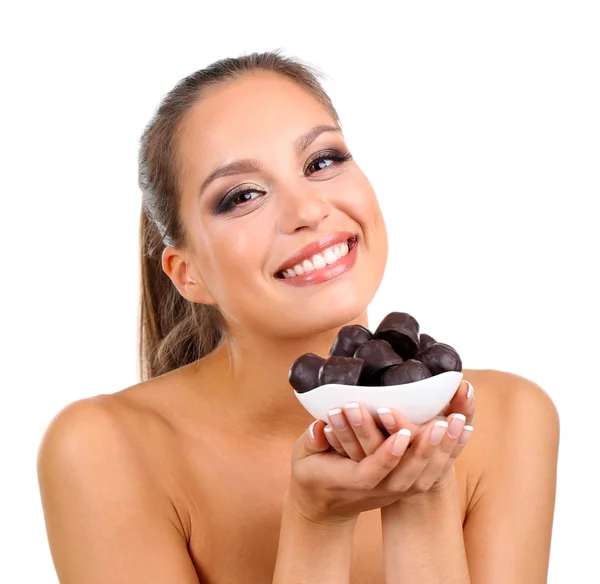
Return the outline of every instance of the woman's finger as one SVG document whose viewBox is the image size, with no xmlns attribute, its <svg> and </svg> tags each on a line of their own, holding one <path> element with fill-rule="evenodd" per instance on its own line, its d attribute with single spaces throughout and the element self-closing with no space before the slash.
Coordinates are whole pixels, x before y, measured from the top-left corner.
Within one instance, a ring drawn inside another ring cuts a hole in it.
<svg viewBox="0 0 600 584">
<path fill-rule="evenodd" d="M 328 416 L 329 424 L 332 428 L 337 438 L 343 449 L 352 460 L 359 461 L 363 459 L 366 455 L 353 430 L 344 412 L 341 408 L 336 408 L 328 411 Z"/>
<path fill-rule="evenodd" d="M 354 487 L 363 490 L 368 490 L 373 489 L 382 483 L 390 473 L 394 470 L 405 455 L 411 438 L 411 432 L 407 429 L 402 429 L 386 439 L 374 453 L 364 458 L 356 467 L 354 479 Z"/>
<path fill-rule="evenodd" d="M 296 441 L 292 450 L 292 460 L 299 460 L 320 452 L 328 451 L 328 443 L 323 433 L 323 429 L 326 424 L 321 420 L 315 420 Z"/>
<path fill-rule="evenodd" d="M 445 436 L 448 426 L 448 422 L 444 420 L 432 420 L 427 424 L 425 428 L 416 438 L 411 445 L 407 454 L 385 480 L 385 487 L 392 492 L 404 492 L 410 489 L 426 467 L 439 448 Z"/>
<path fill-rule="evenodd" d="M 447 430 L 437 450 L 421 473 L 416 479 L 413 486 L 415 490 L 421 492 L 429 490 L 453 463 L 452 455 L 456 447 L 463 430 L 465 423 L 465 416 L 462 414 L 452 414 L 447 418 L 448 426 Z"/>
<path fill-rule="evenodd" d="M 475 414 L 475 390 L 469 381 L 463 380 L 449 403 L 441 413 L 445 417 L 453 413 L 462 413 L 466 419 L 466 425 L 473 425 L 473 422 Z"/>
<path fill-rule="evenodd" d="M 378 417 L 382 425 L 387 431 L 390 434 L 398 431 L 402 428 L 406 428 L 410 430 L 413 437 L 414 437 L 420 432 L 420 427 L 414 424 L 403 414 L 397 410 L 384 407 L 377 410 Z"/>
<path fill-rule="evenodd" d="M 337 437 L 333 428 L 327 425 L 324 429 L 325 436 L 330 445 L 337 451 L 340 455 L 348 457 L 348 455 Z"/>
<path fill-rule="evenodd" d="M 345 405 L 344 410 L 347 418 L 361 447 L 363 452 L 367 455 L 373 454 L 384 441 L 386 437 L 382 434 L 368 410 L 359 404 L 353 402 Z"/>
<path fill-rule="evenodd" d="M 473 431 L 473 425 L 465 425 L 448 460 L 445 465 L 444 472 L 446 472 L 462 452 L 466 446 Z"/>
</svg>

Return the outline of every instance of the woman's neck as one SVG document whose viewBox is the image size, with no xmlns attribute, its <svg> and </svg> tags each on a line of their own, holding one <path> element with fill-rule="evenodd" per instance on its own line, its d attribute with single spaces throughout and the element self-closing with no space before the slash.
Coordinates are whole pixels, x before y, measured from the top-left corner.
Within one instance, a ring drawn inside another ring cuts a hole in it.
<svg viewBox="0 0 600 584">
<path fill-rule="evenodd" d="M 238 337 L 223 343 L 211 354 L 199 362 L 195 374 L 202 377 L 202 386 L 212 388 L 209 398 L 216 408 L 226 410 L 235 420 L 236 426 L 246 434 L 256 435 L 256 429 L 260 428 L 259 434 L 266 437 L 297 438 L 310 424 L 314 419 L 299 403 L 288 380 L 289 368 L 300 355 L 310 352 L 327 357 L 339 328 L 312 337 L 297 340 L 263 339 Z M 365 312 L 352 323 L 367 326 L 367 316 Z"/>
</svg>

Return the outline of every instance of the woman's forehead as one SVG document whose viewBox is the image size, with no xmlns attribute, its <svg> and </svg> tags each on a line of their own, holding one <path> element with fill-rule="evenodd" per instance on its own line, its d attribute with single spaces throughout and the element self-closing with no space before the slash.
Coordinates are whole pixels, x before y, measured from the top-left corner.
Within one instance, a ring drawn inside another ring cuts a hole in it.
<svg viewBox="0 0 600 584">
<path fill-rule="evenodd" d="M 190 148 L 197 153 L 201 151 L 210 158 L 226 155 L 237 156 L 262 144 L 283 145 L 287 142 L 291 145 L 299 135 L 320 124 L 336 124 L 332 114 L 315 96 L 292 80 L 270 72 L 258 72 L 249 74 L 239 79 L 231 80 L 210 89 L 188 113 L 182 127 L 182 144 L 186 149 Z"/>
</svg>

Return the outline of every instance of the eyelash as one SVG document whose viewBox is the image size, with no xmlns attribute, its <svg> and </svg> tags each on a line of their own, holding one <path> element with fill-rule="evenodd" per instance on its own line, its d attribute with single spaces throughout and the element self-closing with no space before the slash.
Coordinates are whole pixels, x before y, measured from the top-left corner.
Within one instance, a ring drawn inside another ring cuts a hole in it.
<svg viewBox="0 0 600 584">
<path fill-rule="evenodd" d="M 230 212 L 233 207 L 240 207 L 253 201 L 252 200 L 236 205 L 233 202 L 237 196 L 243 195 L 248 193 L 257 192 L 261 192 L 261 189 L 254 188 L 250 189 L 246 188 L 241 190 L 231 192 L 222 199 L 215 210 L 215 214 Z M 317 152 L 305 167 L 305 172 L 316 163 L 325 160 L 331 160 L 337 163 L 345 163 L 353 157 L 349 152 L 345 154 L 335 150 L 328 150 Z M 325 170 L 333 165 L 329 165 L 316 171 Z"/>
</svg>

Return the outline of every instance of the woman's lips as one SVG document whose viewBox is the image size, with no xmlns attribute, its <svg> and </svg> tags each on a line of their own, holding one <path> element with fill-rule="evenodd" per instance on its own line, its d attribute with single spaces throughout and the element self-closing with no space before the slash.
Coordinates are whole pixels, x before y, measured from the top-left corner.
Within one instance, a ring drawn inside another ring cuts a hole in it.
<svg viewBox="0 0 600 584">
<path fill-rule="evenodd" d="M 305 245 L 289 258 L 279 267 L 275 273 L 275 277 L 280 277 L 285 270 L 292 268 L 296 265 L 301 264 L 306 260 L 310 261 L 313 256 L 318 254 L 322 255 L 325 250 L 339 244 L 346 243 L 357 238 L 357 235 L 348 231 L 338 231 L 336 232 L 331 232 L 325 235 L 318 240 Z"/>
<path fill-rule="evenodd" d="M 295 286 L 305 286 L 322 283 L 328 281 L 341 275 L 350 270 L 356 262 L 358 251 L 358 240 L 355 238 L 351 238 L 348 243 L 349 245 L 349 252 L 344 256 L 340 258 L 333 263 L 322 268 L 288 278 L 277 278 L 279 282 Z"/>
</svg>

